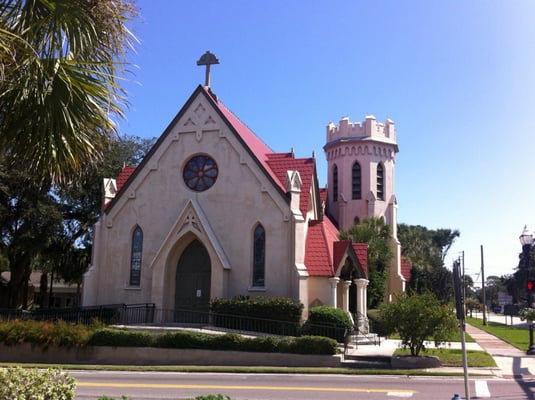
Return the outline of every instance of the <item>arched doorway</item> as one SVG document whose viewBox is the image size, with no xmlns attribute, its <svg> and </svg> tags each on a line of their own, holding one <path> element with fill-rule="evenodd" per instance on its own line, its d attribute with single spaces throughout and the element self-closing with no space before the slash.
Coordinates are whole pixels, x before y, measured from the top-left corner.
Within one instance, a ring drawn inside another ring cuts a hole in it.
<svg viewBox="0 0 535 400">
<path fill-rule="evenodd" d="M 208 321 L 211 281 L 211 263 L 209 255 L 206 249 L 200 241 L 194 240 L 184 250 L 178 262 L 176 273 L 175 298 L 175 322 L 192 322 L 203 323 Z"/>
</svg>

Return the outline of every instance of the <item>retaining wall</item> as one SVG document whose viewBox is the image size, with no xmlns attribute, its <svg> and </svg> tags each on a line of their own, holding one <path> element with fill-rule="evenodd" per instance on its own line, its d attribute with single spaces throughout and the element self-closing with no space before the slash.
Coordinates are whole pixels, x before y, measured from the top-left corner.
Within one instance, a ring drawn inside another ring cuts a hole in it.
<svg viewBox="0 0 535 400">
<path fill-rule="evenodd" d="M 113 365 L 164 365 L 227 366 L 265 366 L 288 367 L 341 367 L 342 356 L 289 354 L 285 353 L 267 353 L 189 349 L 174 349 L 143 347 L 108 347 L 100 346 L 70 349 L 51 347 L 45 350 L 29 344 L 23 344 L 15 346 L 6 346 L 0 343 L 0 362 L 27 363 L 45 363 Z"/>
</svg>

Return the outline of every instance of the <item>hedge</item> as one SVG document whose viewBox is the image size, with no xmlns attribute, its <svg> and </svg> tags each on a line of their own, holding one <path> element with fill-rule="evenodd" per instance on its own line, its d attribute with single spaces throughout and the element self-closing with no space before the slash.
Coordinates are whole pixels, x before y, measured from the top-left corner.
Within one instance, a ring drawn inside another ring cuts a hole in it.
<svg viewBox="0 0 535 400">
<path fill-rule="evenodd" d="M 277 297 L 274 298 L 241 296 L 228 299 L 213 299 L 210 304 L 213 325 L 230 329 L 237 329 L 247 331 L 253 331 L 269 333 L 273 334 L 295 336 L 298 332 L 300 327 L 302 311 L 304 306 L 299 302 L 287 298 Z"/>
<path fill-rule="evenodd" d="M 7 345 L 16 345 L 22 343 L 29 343 L 45 348 L 52 345 L 58 347 L 66 346 L 70 347 L 74 344 L 79 347 L 85 346 L 140 347 L 153 347 L 187 349 L 229 350 L 238 351 L 295 353 L 306 354 L 337 354 L 337 341 L 324 337 L 311 337 L 307 336 L 282 338 L 273 336 L 251 337 L 242 336 L 235 333 L 219 334 L 212 334 L 179 330 L 162 333 L 155 333 L 98 326 L 87 326 L 60 323 L 54 328 L 50 322 L 21 321 L 2 321 L 0 325 L 0 341 Z M 56 335 L 52 339 L 51 332 Z"/>
</svg>

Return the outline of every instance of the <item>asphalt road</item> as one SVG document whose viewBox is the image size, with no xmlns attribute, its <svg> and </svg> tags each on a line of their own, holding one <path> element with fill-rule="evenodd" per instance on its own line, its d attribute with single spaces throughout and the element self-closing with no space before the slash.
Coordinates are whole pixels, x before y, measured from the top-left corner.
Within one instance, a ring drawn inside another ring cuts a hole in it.
<svg viewBox="0 0 535 400">
<path fill-rule="evenodd" d="M 78 380 L 76 396 L 77 400 L 97 399 L 101 396 L 106 396 L 120 400 L 123 395 L 130 400 L 142 400 L 187 399 L 202 395 L 215 394 L 229 395 L 233 400 L 269 400 L 273 399 L 306 400 L 334 399 L 339 400 L 369 400 L 405 398 L 418 400 L 451 399 L 456 392 L 464 398 L 464 381 L 462 377 L 423 377 L 389 376 L 325 375 L 278 374 L 240 374 L 133 372 L 72 371 L 71 374 Z M 470 379 L 470 390 L 471 398 L 518 399 L 535 399 L 535 380 L 520 380 L 479 377 Z"/>
</svg>

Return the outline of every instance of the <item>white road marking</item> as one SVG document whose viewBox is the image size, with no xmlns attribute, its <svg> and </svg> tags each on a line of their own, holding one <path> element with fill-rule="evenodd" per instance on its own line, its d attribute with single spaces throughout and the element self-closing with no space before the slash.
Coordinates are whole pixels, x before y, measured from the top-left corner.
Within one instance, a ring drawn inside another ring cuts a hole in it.
<svg viewBox="0 0 535 400">
<path fill-rule="evenodd" d="M 409 398 L 413 396 L 413 393 L 411 392 L 397 392 L 393 391 L 395 392 L 388 392 L 387 395 L 388 396 L 402 398 Z"/>
<path fill-rule="evenodd" d="M 476 380 L 475 383 L 475 387 L 476 397 L 481 398 L 489 398 L 491 397 L 489 389 L 486 380 Z"/>
</svg>

